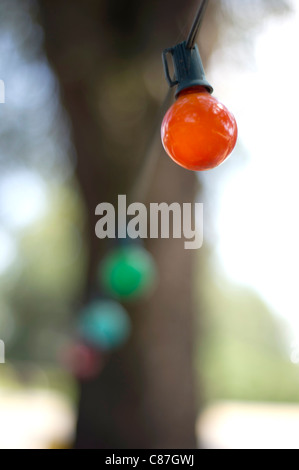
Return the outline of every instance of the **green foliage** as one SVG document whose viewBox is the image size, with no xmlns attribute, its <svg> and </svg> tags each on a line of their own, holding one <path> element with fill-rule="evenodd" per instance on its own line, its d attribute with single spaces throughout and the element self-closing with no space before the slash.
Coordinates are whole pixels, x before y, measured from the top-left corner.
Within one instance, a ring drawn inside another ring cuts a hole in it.
<svg viewBox="0 0 299 470">
<path fill-rule="evenodd" d="M 207 270 L 207 276 L 200 278 L 201 285 L 200 294 L 205 306 L 200 326 L 201 339 L 197 349 L 197 366 L 206 400 L 222 399 L 293 402 L 298 401 L 299 393 L 299 371 L 297 366 L 291 363 L 285 345 L 286 338 L 284 325 L 281 320 L 275 317 L 254 291 L 242 286 L 232 286 L 216 272 L 212 272 Z"/>
<path fill-rule="evenodd" d="M 21 233 L 18 240 L 18 258 L 10 275 L 9 282 L 3 285 L 1 295 L 3 303 L 9 313 L 2 317 L 2 331 L 5 331 L 5 323 L 14 318 L 13 335 L 1 335 L 7 346 L 8 357 L 12 359 L 37 361 L 39 363 L 45 361 L 56 363 L 60 345 L 63 345 L 69 333 L 69 325 L 75 312 L 75 306 L 80 297 L 84 283 L 86 256 L 86 252 L 83 237 L 83 213 L 81 203 L 76 192 L 71 186 L 54 188 L 49 185 L 51 192 L 51 198 L 46 214 L 40 219 Z"/>
</svg>

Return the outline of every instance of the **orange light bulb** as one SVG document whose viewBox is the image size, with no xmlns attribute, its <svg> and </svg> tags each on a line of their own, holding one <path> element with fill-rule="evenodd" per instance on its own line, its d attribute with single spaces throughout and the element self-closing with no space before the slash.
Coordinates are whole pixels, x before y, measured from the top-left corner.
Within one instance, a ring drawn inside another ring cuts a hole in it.
<svg viewBox="0 0 299 470">
<path fill-rule="evenodd" d="M 211 169 L 221 164 L 229 155 L 232 151 L 236 143 L 238 134 L 236 121 L 232 113 L 216 99 L 202 86 L 196 86 L 182 91 L 175 102 L 167 112 L 163 120 L 161 130 L 162 143 L 166 152 L 176 163 L 189 170 L 201 171 Z"/>
</svg>

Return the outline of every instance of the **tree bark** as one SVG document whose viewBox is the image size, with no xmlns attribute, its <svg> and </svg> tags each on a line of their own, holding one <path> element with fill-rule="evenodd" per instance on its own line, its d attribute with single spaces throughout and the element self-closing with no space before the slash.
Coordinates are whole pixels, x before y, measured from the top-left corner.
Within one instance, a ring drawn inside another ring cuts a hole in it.
<svg viewBox="0 0 299 470">
<path fill-rule="evenodd" d="M 146 147 L 149 134 L 159 105 L 160 87 L 155 84 L 164 80 L 160 60 L 161 50 L 176 43 L 179 31 L 178 24 L 194 10 L 193 2 L 146 0 L 142 2 L 131 0 L 74 0 L 70 1 L 40 0 L 42 22 L 44 27 L 46 52 L 60 83 L 62 102 L 70 118 L 78 161 L 76 171 L 86 208 L 89 261 L 86 290 L 86 302 L 95 288 L 95 272 L 99 260 L 107 248 L 107 243 L 95 237 L 95 206 L 101 202 L 116 202 L 118 194 L 129 194 L 138 173 L 140 158 Z M 159 284 L 152 298 L 126 307 L 132 317 L 133 331 L 129 343 L 118 352 L 112 353 L 99 377 L 89 382 L 82 383 L 76 443 L 76 448 L 195 448 L 195 389 L 192 359 L 192 264 L 194 252 L 184 249 L 183 241 L 178 239 L 158 240 L 147 240 L 147 248 L 153 253 L 159 269 Z M 159 158 L 147 198 L 152 202 L 192 202 L 195 194 L 195 175 L 175 165 L 160 149 Z"/>
</svg>

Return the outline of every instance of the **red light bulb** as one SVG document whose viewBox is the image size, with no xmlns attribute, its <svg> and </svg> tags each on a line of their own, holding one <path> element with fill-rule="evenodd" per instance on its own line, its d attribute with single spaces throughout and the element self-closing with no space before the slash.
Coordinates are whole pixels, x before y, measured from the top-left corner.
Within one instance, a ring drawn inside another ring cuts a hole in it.
<svg viewBox="0 0 299 470">
<path fill-rule="evenodd" d="M 104 360 L 100 353 L 93 348 L 81 342 L 77 342 L 67 346 L 62 350 L 61 355 L 61 359 L 63 364 L 67 369 L 71 373 L 79 380 L 86 380 L 91 379 L 95 377 L 99 374 L 102 369 L 104 365 Z"/>
<path fill-rule="evenodd" d="M 202 86 L 198 86 L 190 88 L 184 89 L 179 95 L 177 100 L 168 110 L 162 122 L 161 135 L 164 148 L 168 155 L 177 163 L 186 169 L 198 171 L 209 170 L 221 164 L 229 155 L 232 151 L 236 143 L 238 131 L 236 121 L 233 115 L 229 112 L 227 108 L 216 99 Z"/>
</svg>

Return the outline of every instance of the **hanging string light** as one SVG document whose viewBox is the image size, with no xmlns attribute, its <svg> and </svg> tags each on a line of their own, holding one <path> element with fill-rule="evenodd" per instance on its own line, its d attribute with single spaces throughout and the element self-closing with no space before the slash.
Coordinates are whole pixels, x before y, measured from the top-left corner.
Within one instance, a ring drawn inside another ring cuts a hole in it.
<svg viewBox="0 0 299 470">
<path fill-rule="evenodd" d="M 207 0 L 203 0 L 197 13 L 188 36 L 186 40 L 163 52 L 164 71 L 170 88 L 177 86 L 175 95 L 176 101 L 167 111 L 163 120 L 161 130 L 162 143 L 169 156 L 177 163 L 186 169 L 199 171 L 211 169 L 222 163 L 233 150 L 237 139 L 237 125 L 234 117 L 227 108 L 211 96 L 213 89 L 206 79 L 198 48 L 195 43 L 207 4 Z M 65 359 L 78 379 L 89 379 L 97 375 L 103 366 L 103 354 L 114 350 L 124 345 L 128 339 L 131 331 L 131 320 L 123 306 L 115 300 L 94 300 L 81 311 L 77 327 L 79 338 L 68 350 Z M 99 291 L 119 301 L 134 301 L 152 292 L 157 276 L 157 270 L 152 256 L 141 244 L 124 243 L 111 250 L 101 262 L 98 269 L 98 281 Z M 146 187 L 144 179 L 152 168 L 149 163 L 157 152 L 155 144 L 157 140 L 154 135 L 136 186 L 133 192 L 140 199 L 145 192 Z M 170 54 L 173 59 L 175 77 L 171 78 L 167 61 Z M 168 106 L 172 96 L 171 90 L 167 95 L 161 110 Z"/>
<path fill-rule="evenodd" d="M 106 255 L 99 268 L 99 281 L 105 292 L 116 298 L 123 300 L 135 300 L 150 293 L 154 286 L 156 279 L 156 268 L 152 255 L 141 245 L 131 244 L 127 244 L 116 248 Z"/>
<path fill-rule="evenodd" d="M 186 169 L 199 171 L 212 169 L 220 164 L 230 155 L 237 141 L 237 125 L 233 114 L 215 98 L 211 96 L 214 88 L 207 82 L 198 48 L 195 42 L 208 0 L 203 0 L 196 16 L 187 40 L 163 51 L 163 61 L 166 78 L 170 87 L 177 86 L 176 95 L 176 101 L 167 112 L 162 122 L 161 135 L 163 146 L 168 155 L 177 163 Z M 171 55 L 173 61 L 175 76 L 171 79 L 168 63 L 168 55 Z"/>
<path fill-rule="evenodd" d="M 83 381 L 92 379 L 98 375 L 102 369 L 104 365 L 104 360 L 102 355 L 99 350 L 79 340 L 73 342 L 65 347 L 61 354 L 61 361 L 68 371 L 74 375 L 78 379 Z"/>
<path fill-rule="evenodd" d="M 86 306 L 81 313 L 77 329 L 80 337 L 87 343 L 104 351 L 108 351 L 116 349 L 123 345 L 127 340 L 130 334 L 131 328 L 131 322 L 129 316 L 124 308 L 118 303 L 112 300 L 99 300 L 91 303 Z"/>
</svg>

